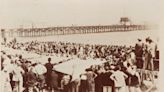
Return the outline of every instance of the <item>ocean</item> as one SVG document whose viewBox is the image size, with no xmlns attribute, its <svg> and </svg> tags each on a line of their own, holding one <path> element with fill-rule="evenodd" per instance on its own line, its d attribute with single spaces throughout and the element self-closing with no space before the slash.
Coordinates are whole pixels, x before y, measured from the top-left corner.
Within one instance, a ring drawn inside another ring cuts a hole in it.
<svg viewBox="0 0 164 92">
<path fill-rule="evenodd" d="M 159 38 L 158 34 L 159 35 L 157 30 L 142 30 L 138 31 L 134 31 L 120 32 L 116 32 L 100 33 L 96 33 L 84 34 L 80 34 L 64 35 L 58 35 L 50 36 L 34 37 L 17 37 L 18 42 L 22 42 L 33 41 L 31 40 L 36 41 L 34 40 L 41 41 L 55 41 L 60 42 L 58 41 L 65 42 L 73 42 L 77 43 L 92 44 L 97 44 L 114 45 L 125 45 L 130 46 L 128 45 L 134 46 L 137 41 L 138 38 L 142 39 L 142 41 L 145 41 L 145 38 L 150 37 L 154 42 L 158 43 Z"/>
</svg>

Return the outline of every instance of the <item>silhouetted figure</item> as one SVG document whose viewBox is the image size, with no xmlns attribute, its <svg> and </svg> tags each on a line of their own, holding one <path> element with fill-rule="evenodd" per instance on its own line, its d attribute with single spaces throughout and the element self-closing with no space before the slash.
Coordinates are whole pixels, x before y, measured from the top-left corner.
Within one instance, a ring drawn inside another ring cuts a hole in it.
<svg viewBox="0 0 164 92">
<path fill-rule="evenodd" d="M 46 70 L 47 68 L 46 79 L 47 89 L 52 89 L 51 83 L 52 79 L 52 74 L 53 64 L 51 64 L 51 58 L 48 58 L 48 63 L 45 64 Z"/>
<path fill-rule="evenodd" d="M 135 46 L 135 50 L 136 60 L 137 69 L 138 68 L 142 69 L 143 67 L 143 58 L 142 60 L 143 54 L 143 44 L 141 39 L 138 39 L 138 41 Z"/>
</svg>

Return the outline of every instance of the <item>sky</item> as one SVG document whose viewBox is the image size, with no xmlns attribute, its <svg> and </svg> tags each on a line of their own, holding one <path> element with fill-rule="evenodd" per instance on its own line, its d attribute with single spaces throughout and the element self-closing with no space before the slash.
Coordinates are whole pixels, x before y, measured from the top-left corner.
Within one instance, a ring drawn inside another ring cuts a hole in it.
<svg viewBox="0 0 164 92">
<path fill-rule="evenodd" d="M 119 22 L 120 17 L 125 16 L 129 17 L 132 21 L 134 24 L 135 22 L 142 23 L 152 23 L 157 24 L 160 22 L 162 9 L 161 8 L 161 2 L 158 0 L 0 0 L 0 27 L 3 28 L 10 28 L 27 27 L 31 27 L 31 25 L 38 27 L 60 26 L 82 25 L 103 25 L 118 24 Z"/>
</svg>

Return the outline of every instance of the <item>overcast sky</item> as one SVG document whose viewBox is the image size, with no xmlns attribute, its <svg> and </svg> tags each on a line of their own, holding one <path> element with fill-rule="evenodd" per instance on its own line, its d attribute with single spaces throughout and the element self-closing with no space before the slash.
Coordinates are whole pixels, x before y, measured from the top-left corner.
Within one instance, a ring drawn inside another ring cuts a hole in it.
<svg viewBox="0 0 164 92">
<path fill-rule="evenodd" d="M 20 27 L 20 25 L 23 25 L 23 27 L 30 27 L 33 22 L 33 25 L 37 27 L 58 26 L 69 26 L 73 24 L 76 25 L 102 25 L 115 24 L 119 22 L 119 18 L 123 16 L 127 16 L 127 17 L 131 18 L 132 21 L 137 22 L 149 22 L 158 23 L 160 20 L 161 6 L 159 1 L 157 0 L 0 0 L 0 27 L 5 28 L 13 28 Z"/>
</svg>

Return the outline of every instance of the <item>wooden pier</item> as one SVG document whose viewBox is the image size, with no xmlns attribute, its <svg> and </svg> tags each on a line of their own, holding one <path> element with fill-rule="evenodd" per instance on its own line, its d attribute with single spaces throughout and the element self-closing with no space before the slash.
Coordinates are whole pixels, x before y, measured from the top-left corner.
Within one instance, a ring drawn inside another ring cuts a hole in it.
<svg viewBox="0 0 164 92">
<path fill-rule="evenodd" d="M 149 29 L 145 26 L 147 25 L 140 25 L 132 24 L 129 18 L 125 17 L 121 17 L 119 22 L 121 23 L 114 25 L 105 25 L 89 26 L 73 26 L 57 27 L 52 27 L 40 28 L 36 28 L 32 26 L 31 28 L 24 28 L 22 27 L 17 29 L 13 31 L 14 30 L 7 31 L 7 33 L 11 36 L 16 33 L 16 36 L 21 37 L 33 37 L 46 36 L 61 35 L 78 34 L 84 34 L 93 33 L 97 33 L 114 32 L 123 32 L 139 30 L 146 30 Z"/>
<path fill-rule="evenodd" d="M 107 25 L 103 26 L 99 25 L 101 26 L 76 26 L 60 27 L 55 27 L 39 28 L 30 28 L 22 29 L 24 28 L 17 29 L 17 32 L 18 36 L 23 37 L 28 37 L 43 36 L 62 35 L 77 34 L 81 34 L 96 33 L 112 32 L 122 32 L 131 31 L 140 30 L 144 30 L 147 28 L 143 25 Z"/>
</svg>

